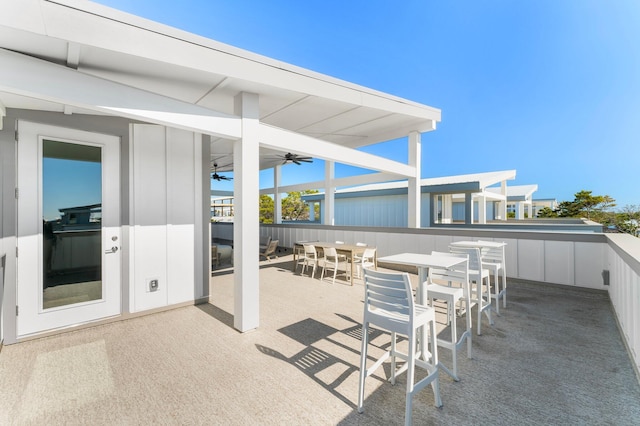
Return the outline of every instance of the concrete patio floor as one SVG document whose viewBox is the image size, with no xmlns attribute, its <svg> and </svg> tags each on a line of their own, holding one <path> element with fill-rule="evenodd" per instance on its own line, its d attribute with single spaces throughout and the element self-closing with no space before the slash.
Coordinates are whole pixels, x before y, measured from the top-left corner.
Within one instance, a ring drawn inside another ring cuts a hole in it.
<svg viewBox="0 0 640 426">
<path fill-rule="evenodd" d="M 4 347 L 0 355 L 0 424 L 186 424 L 239 424 L 389 425 L 403 423 L 406 375 L 400 377 L 395 387 L 386 381 L 388 366 L 367 380 L 364 414 L 356 413 L 363 287 L 358 279 L 353 287 L 338 279 L 335 284 L 292 273 L 291 255 L 261 264 L 260 304 L 260 328 L 242 335 L 232 328 L 233 278 L 231 269 L 216 269 L 211 281 L 211 304 L 186 307 Z M 467 359 L 464 352 L 459 355 L 460 383 L 441 373 L 442 409 L 434 408 L 432 388 L 427 387 L 414 398 L 413 424 L 638 424 L 640 420 L 640 387 L 617 328 L 606 293 L 533 283 L 509 282 L 507 306 L 491 328 L 483 318 L 483 336 L 473 335 L 473 359 Z M 388 346 L 388 335 L 378 335 L 373 341 L 372 354 Z M 440 349 L 440 360 L 450 366 L 451 351 Z"/>
</svg>

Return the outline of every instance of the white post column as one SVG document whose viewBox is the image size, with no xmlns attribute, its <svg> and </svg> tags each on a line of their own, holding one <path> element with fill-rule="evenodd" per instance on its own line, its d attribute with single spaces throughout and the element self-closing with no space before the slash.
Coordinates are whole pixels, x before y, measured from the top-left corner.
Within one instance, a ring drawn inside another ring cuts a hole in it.
<svg viewBox="0 0 640 426">
<path fill-rule="evenodd" d="M 0 100 L 0 130 L 4 129 L 3 128 L 3 120 L 5 116 L 6 118 L 6 108 L 2 102 Z"/>
<path fill-rule="evenodd" d="M 507 185 L 506 180 L 501 182 L 501 194 L 504 198 L 504 201 L 501 201 L 499 205 L 500 205 L 500 219 L 504 220 L 505 222 L 508 218 L 507 213 L 507 204 L 508 200 L 507 195 Z"/>
<path fill-rule="evenodd" d="M 516 206 L 515 219 L 520 220 L 524 218 L 524 206 L 522 202 L 518 201 L 517 203 L 516 201 Z"/>
<path fill-rule="evenodd" d="M 420 222 L 421 226 L 426 227 L 431 227 L 433 223 L 432 216 L 432 212 L 433 198 L 431 193 L 425 193 L 424 196 L 421 196 L 421 202 L 423 203 L 421 206 L 421 218 Z"/>
<path fill-rule="evenodd" d="M 486 224 L 486 197 L 484 194 L 479 197 L 478 198 L 478 223 L 482 224 Z"/>
<path fill-rule="evenodd" d="M 442 218 L 441 223 L 449 224 L 453 223 L 453 198 L 452 194 L 443 194 L 442 197 L 442 214 L 441 212 Z"/>
<path fill-rule="evenodd" d="M 333 182 L 335 174 L 335 163 L 332 161 L 325 161 L 325 200 L 323 220 L 323 225 L 334 225 L 335 213 L 335 189 L 333 186 Z"/>
<path fill-rule="evenodd" d="M 531 219 L 533 218 L 533 208 L 532 203 L 528 203 L 527 206 L 527 210 L 528 218 Z"/>
<path fill-rule="evenodd" d="M 416 131 L 409 132 L 408 141 L 408 161 L 409 165 L 415 167 L 415 176 L 408 179 L 408 228 L 419 228 L 421 215 L 420 216 L 421 174 L 421 134 Z"/>
<path fill-rule="evenodd" d="M 234 141 L 234 188 L 235 208 L 233 237 L 234 238 L 234 327 L 240 331 L 245 332 L 257 328 L 259 323 L 259 258 L 256 254 L 259 245 L 259 114 L 258 95 L 244 92 L 237 95 L 235 99 L 235 114 L 241 117 L 241 139 Z"/>
<path fill-rule="evenodd" d="M 473 194 L 471 193 L 465 193 L 465 224 L 473 224 L 473 219 L 474 215 L 473 208 Z"/>
<path fill-rule="evenodd" d="M 315 222 L 315 202 L 309 202 L 307 203 L 309 210 L 309 221 L 313 222 L 314 220 Z"/>
<path fill-rule="evenodd" d="M 276 165 L 274 168 L 274 223 L 278 224 L 282 224 L 282 201 L 281 194 L 279 190 L 279 186 L 281 181 L 281 165 Z"/>
</svg>

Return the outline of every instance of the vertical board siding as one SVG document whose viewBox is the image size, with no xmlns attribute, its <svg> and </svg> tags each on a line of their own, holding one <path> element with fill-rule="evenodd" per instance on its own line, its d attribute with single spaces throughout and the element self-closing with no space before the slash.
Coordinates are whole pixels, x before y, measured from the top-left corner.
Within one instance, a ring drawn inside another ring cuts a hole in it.
<svg viewBox="0 0 640 426">
<path fill-rule="evenodd" d="M 196 274 L 196 252 L 201 251 L 196 230 L 201 228 L 198 224 L 201 220 L 201 209 L 197 208 L 198 178 L 196 170 L 201 170 L 200 164 L 201 150 L 196 148 L 198 139 L 190 132 L 153 125 L 139 125 L 135 124 L 132 133 L 132 204 L 131 257 L 132 313 L 192 300 L 203 291 L 202 274 Z M 159 285 L 157 291 L 149 292 L 149 279 L 159 279 Z"/>
<path fill-rule="evenodd" d="M 167 216 L 166 207 L 167 203 L 166 180 L 166 146 L 164 126 L 135 125 L 132 138 L 133 159 L 132 163 L 133 171 L 132 233 L 130 241 L 132 249 L 131 274 L 130 286 L 132 287 L 133 301 L 132 311 L 135 312 L 167 305 L 167 270 L 166 266 L 167 250 Z M 159 279 L 159 289 L 154 292 L 148 292 L 148 279 Z"/>
</svg>

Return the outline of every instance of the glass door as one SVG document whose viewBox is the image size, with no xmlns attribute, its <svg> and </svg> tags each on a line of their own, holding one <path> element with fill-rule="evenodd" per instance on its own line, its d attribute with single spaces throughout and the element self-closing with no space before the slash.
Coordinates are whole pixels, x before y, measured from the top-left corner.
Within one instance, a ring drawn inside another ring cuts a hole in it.
<svg viewBox="0 0 640 426">
<path fill-rule="evenodd" d="M 18 148 L 18 306 L 17 313 L 18 335 L 23 336 L 47 330 L 83 323 L 120 314 L 119 139 L 115 137 L 20 121 Z"/>
</svg>

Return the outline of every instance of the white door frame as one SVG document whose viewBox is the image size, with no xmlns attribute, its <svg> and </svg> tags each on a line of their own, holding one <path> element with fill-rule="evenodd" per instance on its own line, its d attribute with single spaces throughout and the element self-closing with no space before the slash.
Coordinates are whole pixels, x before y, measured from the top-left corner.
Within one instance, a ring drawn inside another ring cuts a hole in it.
<svg viewBox="0 0 640 426">
<path fill-rule="evenodd" d="M 18 150 L 17 178 L 19 194 L 17 202 L 17 294 L 16 325 L 18 338 L 36 334 L 46 331 L 68 327 L 119 315 L 121 311 L 121 249 L 120 198 L 120 137 L 24 121 L 19 121 L 18 126 L 19 137 Z M 102 147 L 102 276 L 102 299 L 47 309 L 42 308 L 43 271 L 42 174 L 42 139 Z"/>
</svg>

